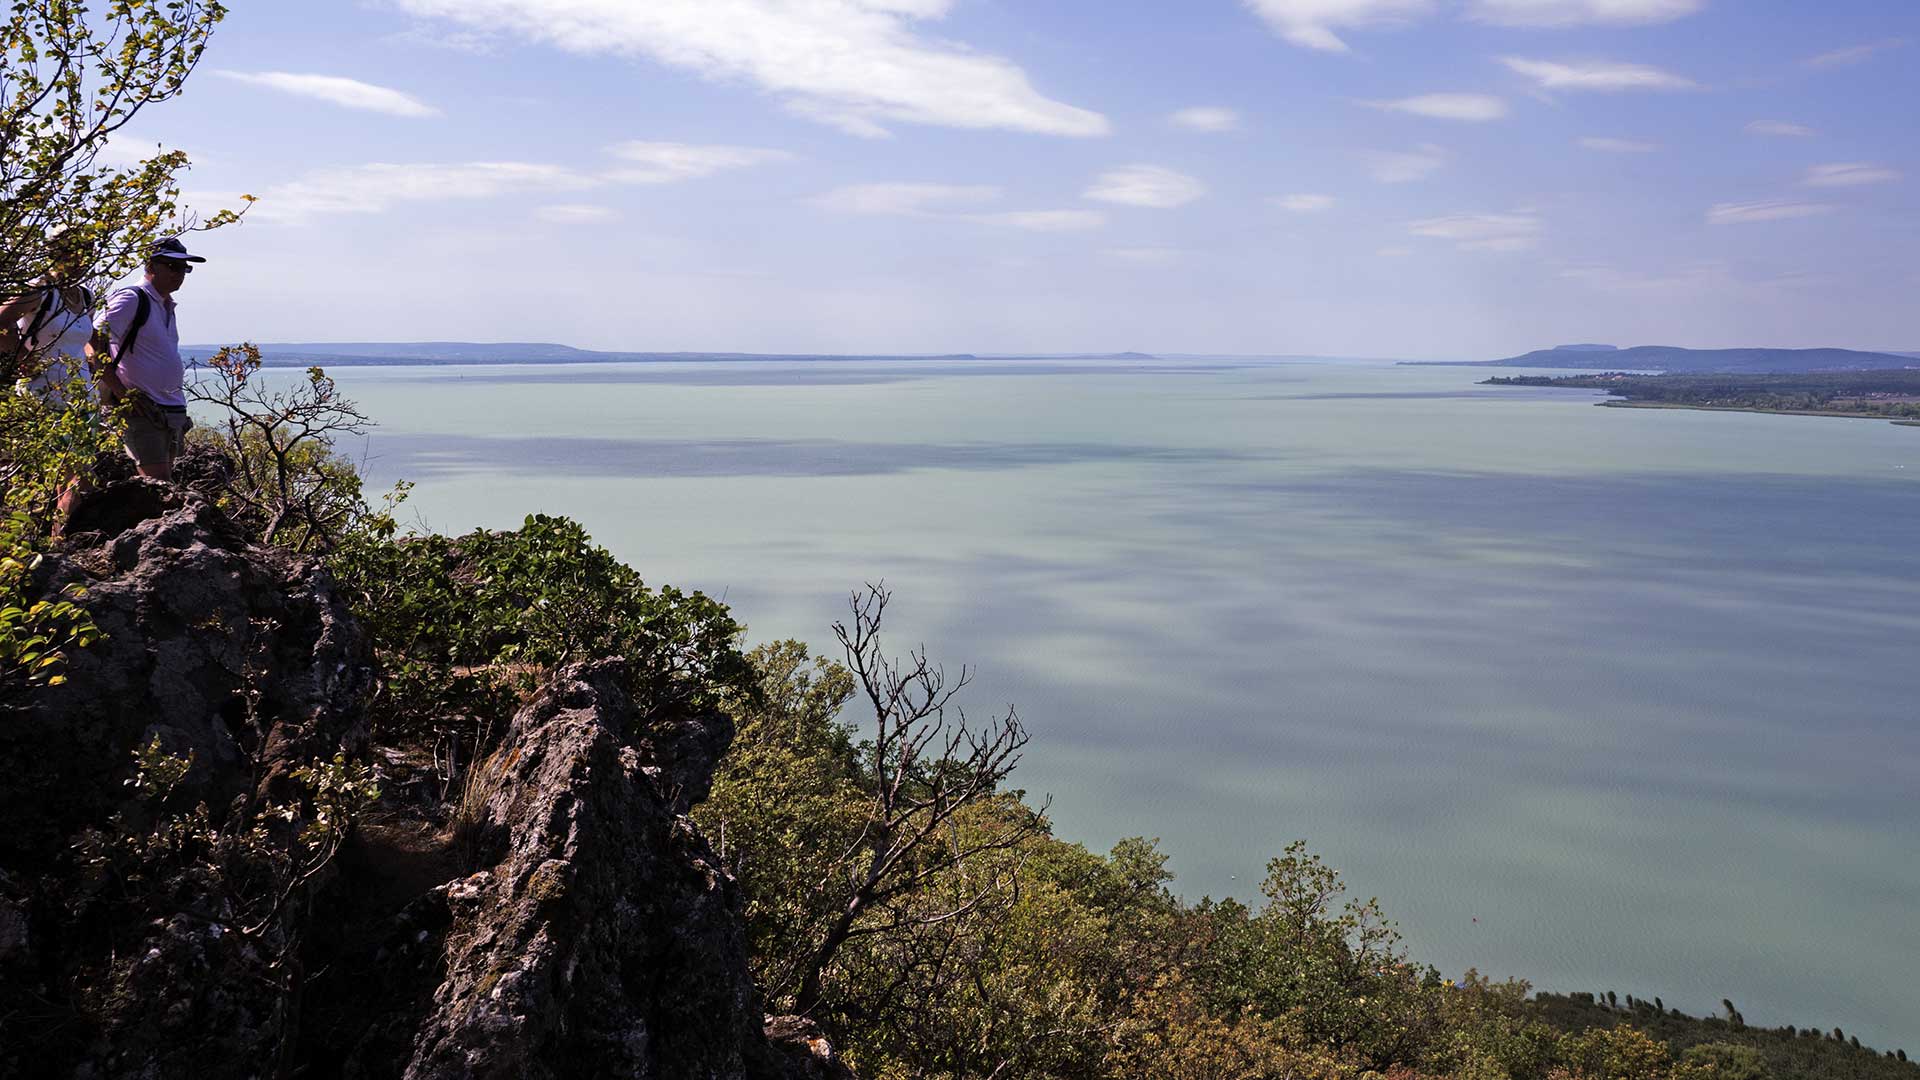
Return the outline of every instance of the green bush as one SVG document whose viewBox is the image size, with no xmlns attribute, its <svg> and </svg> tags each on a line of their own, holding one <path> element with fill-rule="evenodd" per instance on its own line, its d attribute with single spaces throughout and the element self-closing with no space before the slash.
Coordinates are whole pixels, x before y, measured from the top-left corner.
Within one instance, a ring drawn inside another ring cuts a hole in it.
<svg viewBox="0 0 1920 1080">
<path fill-rule="evenodd" d="M 388 682 L 375 721 L 386 736 L 415 736 L 476 725 L 484 735 L 510 712 L 516 700 L 567 661 L 619 656 L 634 664 L 636 699 L 642 708 L 700 714 L 748 691 L 751 671 L 736 645 L 742 631 L 725 606 L 697 592 L 648 588 L 637 573 L 591 541 L 579 524 L 564 518 L 533 515 L 517 531 L 477 532 L 456 538 L 437 535 L 390 537 L 376 532 L 350 537 L 327 559 L 375 644 Z"/>
</svg>

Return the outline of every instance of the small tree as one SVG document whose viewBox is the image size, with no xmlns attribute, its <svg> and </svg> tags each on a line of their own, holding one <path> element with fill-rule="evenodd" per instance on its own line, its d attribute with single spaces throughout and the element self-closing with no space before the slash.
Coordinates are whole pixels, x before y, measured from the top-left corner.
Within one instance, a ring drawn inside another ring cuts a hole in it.
<svg viewBox="0 0 1920 1080">
<path fill-rule="evenodd" d="M 374 515 L 362 496 L 360 477 L 350 462 L 338 457 L 333 447 L 338 436 L 363 434 L 372 423 L 352 401 L 339 396 L 334 382 L 320 367 L 307 368 L 304 380 L 285 390 L 270 390 L 258 375 L 263 360 L 257 346 L 247 344 L 221 349 L 205 363 L 206 377 L 190 382 L 186 390 L 193 400 L 219 408 L 221 431 L 214 444 L 227 465 L 218 496 L 225 508 L 265 542 L 304 552 L 331 550 L 346 534 Z M 395 492 L 395 500 L 404 495 L 404 486 Z"/>
<path fill-rule="evenodd" d="M 970 810 L 991 800 L 1017 763 L 1029 736 L 1013 710 L 976 728 L 954 702 L 972 677 L 966 668 L 952 681 L 919 650 L 903 664 L 884 655 L 879 634 L 890 593 L 878 584 L 851 597 L 852 621 L 833 626 L 856 685 L 873 711 L 875 738 L 867 749 L 867 812 L 856 842 L 835 860 L 824 887 L 838 893 L 835 913 L 802 968 L 794 1007 L 809 1014 L 821 1006 L 826 975 L 844 944 L 858 936 L 894 934 L 964 918 L 990 904 L 1011 899 L 1019 862 L 975 876 L 954 873 L 992 853 L 1012 851 L 1040 831 L 1041 813 L 1016 804 L 1015 812 L 985 830 L 958 828 Z M 943 901 L 931 907 L 916 901 L 935 880 L 948 886 Z"/>
</svg>

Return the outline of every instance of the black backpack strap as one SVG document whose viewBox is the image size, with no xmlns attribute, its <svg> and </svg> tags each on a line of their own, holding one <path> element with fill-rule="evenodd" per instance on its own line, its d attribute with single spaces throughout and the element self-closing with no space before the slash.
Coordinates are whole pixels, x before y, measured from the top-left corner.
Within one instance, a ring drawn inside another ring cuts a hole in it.
<svg viewBox="0 0 1920 1080">
<path fill-rule="evenodd" d="M 37 312 L 22 335 L 21 343 L 23 348 L 32 350 L 34 340 L 63 302 L 57 287 L 49 287 Z"/>
<path fill-rule="evenodd" d="M 119 348 L 110 353 L 109 366 L 116 366 L 137 341 L 139 333 L 151 316 L 151 301 L 144 289 L 134 286 L 131 290 L 137 295 L 137 309 L 133 320 Z"/>
</svg>

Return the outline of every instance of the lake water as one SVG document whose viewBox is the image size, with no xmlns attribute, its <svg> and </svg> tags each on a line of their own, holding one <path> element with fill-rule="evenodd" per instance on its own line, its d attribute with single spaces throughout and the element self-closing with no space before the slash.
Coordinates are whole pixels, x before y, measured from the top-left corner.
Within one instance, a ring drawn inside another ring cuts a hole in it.
<svg viewBox="0 0 1920 1080">
<path fill-rule="evenodd" d="M 340 385 L 379 419 L 367 469 L 419 482 L 411 506 L 435 530 L 512 526 L 531 511 L 571 515 L 650 579 L 725 597 L 757 641 L 796 636 L 825 648 L 849 590 L 881 578 L 896 591 L 892 642 L 977 666 L 973 711 L 1017 704 L 1035 739 L 1016 780 L 1052 797 L 1057 833 L 1101 850 L 1130 834 L 1162 838 L 1183 893 L 1255 897 L 1266 859 L 1301 837 L 1398 919 L 1416 956 L 1454 975 L 1470 966 L 1551 989 L 1630 992 L 1703 1013 L 1730 996 L 1753 1023 L 1841 1026 L 1882 1048 L 1919 1043 L 1920 796 L 1920 431 L 1875 421 L 1593 408 L 1595 393 L 1478 387 L 1478 370 L 1298 361 L 1144 362 L 976 361 L 337 369 Z"/>
</svg>

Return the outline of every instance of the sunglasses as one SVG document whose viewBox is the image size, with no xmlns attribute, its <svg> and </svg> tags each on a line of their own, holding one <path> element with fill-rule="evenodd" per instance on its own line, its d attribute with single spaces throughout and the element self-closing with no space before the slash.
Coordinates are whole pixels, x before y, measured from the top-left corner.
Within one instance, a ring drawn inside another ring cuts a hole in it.
<svg viewBox="0 0 1920 1080">
<path fill-rule="evenodd" d="M 192 264 L 170 260 L 160 260 L 163 266 L 169 269 L 178 270 L 186 274 L 191 274 L 194 268 Z"/>
</svg>

